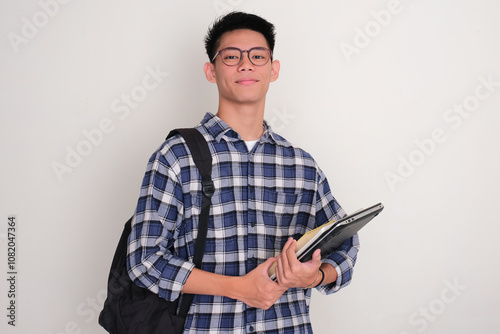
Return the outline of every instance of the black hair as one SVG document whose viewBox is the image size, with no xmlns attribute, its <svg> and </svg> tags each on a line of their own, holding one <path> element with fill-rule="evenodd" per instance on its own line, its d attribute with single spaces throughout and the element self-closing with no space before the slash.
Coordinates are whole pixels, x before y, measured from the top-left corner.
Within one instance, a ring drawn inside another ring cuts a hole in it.
<svg viewBox="0 0 500 334">
<path fill-rule="evenodd" d="M 262 18 L 256 15 L 240 12 L 232 12 L 217 19 L 210 27 L 205 38 L 205 48 L 210 61 L 211 61 L 215 55 L 220 44 L 221 37 L 224 33 L 240 29 L 249 29 L 260 33 L 264 36 L 271 51 L 274 51 L 275 41 L 275 29 L 274 25 Z"/>
</svg>

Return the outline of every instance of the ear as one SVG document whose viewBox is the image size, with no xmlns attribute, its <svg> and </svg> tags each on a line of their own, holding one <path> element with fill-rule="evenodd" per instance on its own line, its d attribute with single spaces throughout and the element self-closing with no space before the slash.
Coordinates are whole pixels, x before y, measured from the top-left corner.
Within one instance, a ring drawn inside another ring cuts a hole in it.
<svg viewBox="0 0 500 334">
<path fill-rule="evenodd" d="M 271 80 L 269 81 L 273 82 L 277 80 L 279 76 L 280 67 L 280 63 L 279 60 L 274 60 L 271 65 L 272 65 Z"/>
<path fill-rule="evenodd" d="M 208 81 L 212 83 L 216 83 L 217 82 L 215 72 L 215 68 L 213 63 L 209 62 L 208 62 L 204 64 L 204 72 Z"/>
</svg>

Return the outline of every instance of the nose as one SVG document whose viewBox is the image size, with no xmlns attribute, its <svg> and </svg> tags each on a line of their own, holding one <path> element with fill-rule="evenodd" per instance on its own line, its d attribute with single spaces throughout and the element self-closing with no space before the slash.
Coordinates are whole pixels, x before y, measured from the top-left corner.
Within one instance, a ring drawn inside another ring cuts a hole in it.
<svg viewBox="0 0 500 334">
<path fill-rule="evenodd" d="M 246 71 L 244 70 L 252 71 L 254 70 L 254 66 L 255 66 L 250 60 L 249 52 L 247 51 L 243 51 L 242 58 L 240 63 L 238 66 L 238 70 L 241 71 Z M 246 52 L 246 58 L 245 55 L 244 55 Z"/>
</svg>

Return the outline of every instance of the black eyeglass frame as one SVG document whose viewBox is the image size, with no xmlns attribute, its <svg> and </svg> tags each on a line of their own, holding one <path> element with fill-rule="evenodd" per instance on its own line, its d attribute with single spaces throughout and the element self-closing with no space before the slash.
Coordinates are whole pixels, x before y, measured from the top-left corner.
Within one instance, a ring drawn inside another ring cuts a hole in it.
<svg viewBox="0 0 500 334">
<path fill-rule="evenodd" d="M 221 55 L 224 51 L 229 50 L 238 50 L 240 53 L 240 58 L 238 63 L 231 65 L 226 64 L 223 59 L 223 57 L 221 60 L 225 66 L 236 66 L 240 64 L 242 62 L 243 58 L 243 53 L 247 53 L 248 58 L 253 65 L 258 66 L 263 66 L 270 62 L 269 61 L 269 60 L 273 61 L 273 55 L 272 51 L 268 48 L 262 47 L 254 47 L 248 50 L 242 50 L 238 48 L 234 47 L 228 47 L 218 51 L 213 57 L 211 62 L 214 63 L 215 60 L 217 56 Z M 250 52 L 254 50 L 264 50 L 268 52 L 269 53 L 269 57 L 266 63 L 259 65 L 254 63 L 251 58 L 250 56 Z"/>
</svg>

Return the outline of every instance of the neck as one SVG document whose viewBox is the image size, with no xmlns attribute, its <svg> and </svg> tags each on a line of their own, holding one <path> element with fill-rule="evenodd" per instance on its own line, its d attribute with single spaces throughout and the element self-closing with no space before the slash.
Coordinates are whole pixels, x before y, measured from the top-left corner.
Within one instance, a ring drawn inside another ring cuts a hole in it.
<svg viewBox="0 0 500 334">
<path fill-rule="evenodd" d="M 265 103 L 261 103 L 260 105 L 244 105 L 240 104 L 236 105 L 225 103 L 219 103 L 219 107 L 217 115 L 242 137 L 242 139 L 247 141 L 259 139 L 263 133 L 264 107 Z"/>
</svg>

